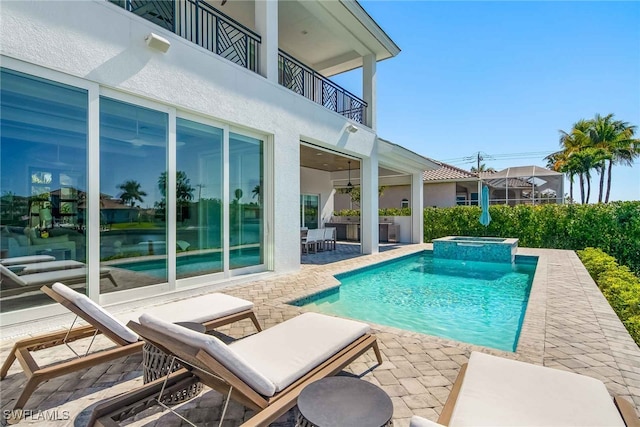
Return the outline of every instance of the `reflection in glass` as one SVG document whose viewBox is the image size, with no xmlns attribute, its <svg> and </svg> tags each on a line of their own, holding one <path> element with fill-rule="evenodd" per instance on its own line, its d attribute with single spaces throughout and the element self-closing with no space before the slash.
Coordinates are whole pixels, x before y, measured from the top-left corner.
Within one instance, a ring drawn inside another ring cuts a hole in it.
<svg viewBox="0 0 640 427">
<path fill-rule="evenodd" d="M 177 228 L 177 279 L 222 271 L 222 172 L 223 168 L 222 155 L 222 130 L 217 128 L 182 119 L 177 119 L 177 163 L 176 190 Z"/>
<path fill-rule="evenodd" d="M 230 133 L 229 140 L 229 192 L 230 196 L 229 217 L 230 265 L 230 269 L 262 264 L 264 255 L 263 234 L 264 221 L 263 210 L 263 141 L 238 134 Z"/>
<path fill-rule="evenodd" d="M 100 251 L 101 266 L 112 269 L 117 276 L 118 288 L 101 289 L 102 293 L 167 282 L 166 168 L 168 115 L 164 113 L 107 98 L 101 96 L 100 103 Z"/>
<path fill-rule="evenodd" d="M 39 291 L 39 287 L 61 281 L 84 293 L 86 289 L 86 241 L 80 208 L 87 186 L 87 124 L 88 110 L 87 91 L 5 69 L 0 69 L 0 196 L 0 271 L 1 275 L 0 310 L 5 312 L 52 303 L 51 299 Z"/>
<path fill-rule="evenodd" d="M 307 227 L 309 229 L 314 229 L 318 228 L 319 218 L 319 195 L 310 195 L 304 194 L 300 196 L 301 200 L 301 223 L 303 227 Z"/>
</svg>

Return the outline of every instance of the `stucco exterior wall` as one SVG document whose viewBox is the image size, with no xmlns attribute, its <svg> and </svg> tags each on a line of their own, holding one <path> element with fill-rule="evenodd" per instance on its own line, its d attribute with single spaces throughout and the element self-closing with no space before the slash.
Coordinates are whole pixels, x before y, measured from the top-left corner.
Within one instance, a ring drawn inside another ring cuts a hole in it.
<svg viewBox="0 0 640 427">
<path fill-rule="evenodd" d="M 401 203 L 403 199 L 411 200 L 411 188 L 408 184 L 403 186 L 394 186 L 386 187 L 383 194 L 380 198 L 379 205 L 380 208 L 401 208 Z"/>
<path fill-rule="evenodd" d="M 456 183 L 435 183 L 433 184 L 424 184 L 424 207 L 451 207 L 456 205 Z"/>
<path fill-rule="evenodd" d="M 228 61 L 107 1 L 95 0 L 76 2 L 38 1 L 2 2 L 2 12 L 0 20 L 1 54 L 43 69 L 53 70 L 99 84 L 101 88 L 111 89 L 164 104 L 171 107 L 263 134 L 273 145 L 273 164 L 266 166 L 273 169 L 273 192 L 278 200 L 274 207 L 273 224 L 265 224 L 271 233 L 275 254 L 299 253 L 299 230 L 291 225 L 298 223 L 300 185 L 299 146 L 301 139 L 329 147 L 340 147 L 341 151 L 367 159 L 375 149 L 375 132 L 364 126 L 359 126 L 359 133 L 349 133 L 344 130 L 348 122 L 345 118 L 250 71 Z M 170 50 L 165 55 L 146 46 L 145 38 L 152 31 L 171 41 Z M 281 272 L 299 269 L 299 257 L 275 256 L 274 269 Z"/>
</svg>

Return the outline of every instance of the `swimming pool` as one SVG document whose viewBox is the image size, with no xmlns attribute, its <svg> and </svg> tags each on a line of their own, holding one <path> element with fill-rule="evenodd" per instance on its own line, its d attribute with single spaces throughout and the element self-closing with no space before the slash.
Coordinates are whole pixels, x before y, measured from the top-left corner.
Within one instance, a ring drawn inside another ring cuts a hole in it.
<svg viewBox="0 0 640 427">
<path fill-rule="evenodd" d="M 416 254 L 335 276 L 342 285 L 289 303 L 294 305 L 329 314 L 359 319 L 385 325 L 507 351 L 515 351 L 526 308 L 537 261 L 536 257 L 517 257 L 515 263 L 496 263 L 434 258 L 430 250 Z"/>
</svg>

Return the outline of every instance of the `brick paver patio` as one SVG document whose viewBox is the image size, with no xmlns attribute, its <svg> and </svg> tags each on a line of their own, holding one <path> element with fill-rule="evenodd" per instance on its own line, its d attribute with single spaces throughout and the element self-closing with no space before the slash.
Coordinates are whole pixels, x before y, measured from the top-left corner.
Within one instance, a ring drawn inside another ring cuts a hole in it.
<svg viewBox="0 0 640 427">
<path fill-rule="evenodd" d="M 407 426 L 413 413 L 436 421 L 461 365 L 466 362 L 471 351 L 476 350 L 587 375 L 603 380 L 612 395 L 626 396 L 640 411 L 640 350 L 628 334 L 574 253 L 570 251 L 519 248 L 518 254 L 539 256 L 539 261 L 517 351 L 510 353 L 379 325 L 372 325 L 380 343 L 384 364 L 377 366 L 372 352 L 364 355 L 350 365 L 344 375 L 357 375 L 381 387 L 390 395 L 394 405 L 394 426 Z M 303 265 L 300 272 L 287 275 L 258 275 L 252 281 L 225 287 L 223 292 L 254 301 L 259 321 L 267 328 L 299 314 L 303 309 L 287 305 L 287 301 L 337 285 L 334 274 L 425 249 L 431 249 L 431 244 L 388 246 L 379 254 L 359 257 L 357 245 L 341 245 L 340 251 L 302 255 Z M 86 424 L 92 408 L 100 401 L 141 385 L 141 355 L 136 355 L 50 381 L 37 389 L 26 406 L 35 413 L 22 421 L 22 425 L 82 426 Z M 224 396 L 207 388 L 199 397 L 178 406 L 177 410 L 198 425 L 218 425 Z M 22 336 L 60 328 L 70 323 L 71 315 L 64 315 L 42 321 L 3 328 L 0 354 L 4 360 L 14 341 Z M 152 407 L 127 423 L 136 426 L 148 425 L 169 426 L 186 424 L 172 414 Z M 0 403 L 3 410 L 10 408 L 25 380 L 16 363 L 6 379 L 2 381 Z M 224 426 L 236 426 L 253 414 L 239 404 L 231 403 Z M 248 320 L 220 329 L 221 333 L 237 338 L 256 332 Z M 64 348 L 42 351 L 40 357 L 43 362 L 69 358 L 73 355 Z M 293 426 L 295 413 L 291 410 L 274 425 Z M 139 302 L 110 307 L 113 312 L 132 310 Z M 204 289 L 183 291 L 180 297 L 202 294 Z M 162 297 L 144 300 L 145 306 L 161 303 Z M 109 346 L 108 340 L 100 339 L 94 346 Z M 45 416 L 58 418 L 45 420 Z"/>
</svg>

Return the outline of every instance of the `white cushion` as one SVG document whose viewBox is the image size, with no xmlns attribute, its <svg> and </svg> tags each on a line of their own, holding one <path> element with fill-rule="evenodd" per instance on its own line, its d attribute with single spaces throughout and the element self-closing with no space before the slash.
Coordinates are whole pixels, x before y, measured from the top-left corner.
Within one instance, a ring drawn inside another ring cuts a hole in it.
<svg viewBox="0 0 640 427">
<path fill-rule="evenodd" d="M 586 376 L 488 355 L 482 353 L 472 352 L 461 389 L 449 425 L 450 427 L 467 426 L 615 426 L 625 426 L 604 384 L 599 380 Z"/>
<path fill-rule="evenodd" d="M 410 422 L 410 426 L 408 427 L 444 427 L 442 425 L 424 418 L 415 415 L 411 418 Z"/>
<path fill-rule="evenodd" d="M 139 338 L 137 334 L 126 326 L 96 303 L 83 294 L 77 292 L 63 284 L 58 282 L 52 285 L 52 289 L 59 294 L 76 305 L 79 308 L 90 316 L 98 321 L 117 335 L 124 340 L 131 343 L 136 342 Z"/>
<path fill-rule="evenodd" d="M 23 264 L 35 263 L 51 261 L 55 261 L 55 257 L 48 255 L 33 255 L 31 256 L 25 256 L 15 257 L 0 259 L 0 264 L 5 266 L 9 266 Z"/>
<path fill-rule="evenodd" d="M 69 269 L 83 268 L 86 265 L 81 262 L 73 260 L 61 260 L 57 261 L 51 261 L 31 263 L 21 264 L 15 264 L 10 267 L 13 268 L 21 268 L 18 272 L 20 275 L 50 272 Z M 82 272 L 87 273 L 84 269 Z"/>
<path fill-rule="evenodd" d="M 148 314 L 143 314 L 140 318 L 140 323 L 144 326 L 162 333 L 182 343 L 199 348 L 207 352 L 256 391 L 266 396 L 272 396 L 275 392 L 275 385 L 228 346 L 217 338 L 213 336 L 197 332 L 172 323 L 170 323 Z M 257 352 L 261 349 L 255 349 Z"/>
<path fill-rule="evenodd" d="M 305 313 L 257 334 L 245 338 L 229 345 L 236 353 L 273 382 L 277 391 L 281 391 L 296 380 L 369 331 L 369 326 L 364 323 L 324 315 L 316 313 Z"/>
<path fill-rule="evenodd" d="M 243 311 L 248 310 L 253 308 L 253 303 L 250 301 L 220 293 L 213 293 L 194 297 L 147 308 L 138 311 L 119 314 L 116 316 L 125 324 L 130 320 L 138 320 L 141 314 L 147 313 L 172 323 L 177 322 L 191 322 L 202 323 L 225 316 Z"/>
</svg>

